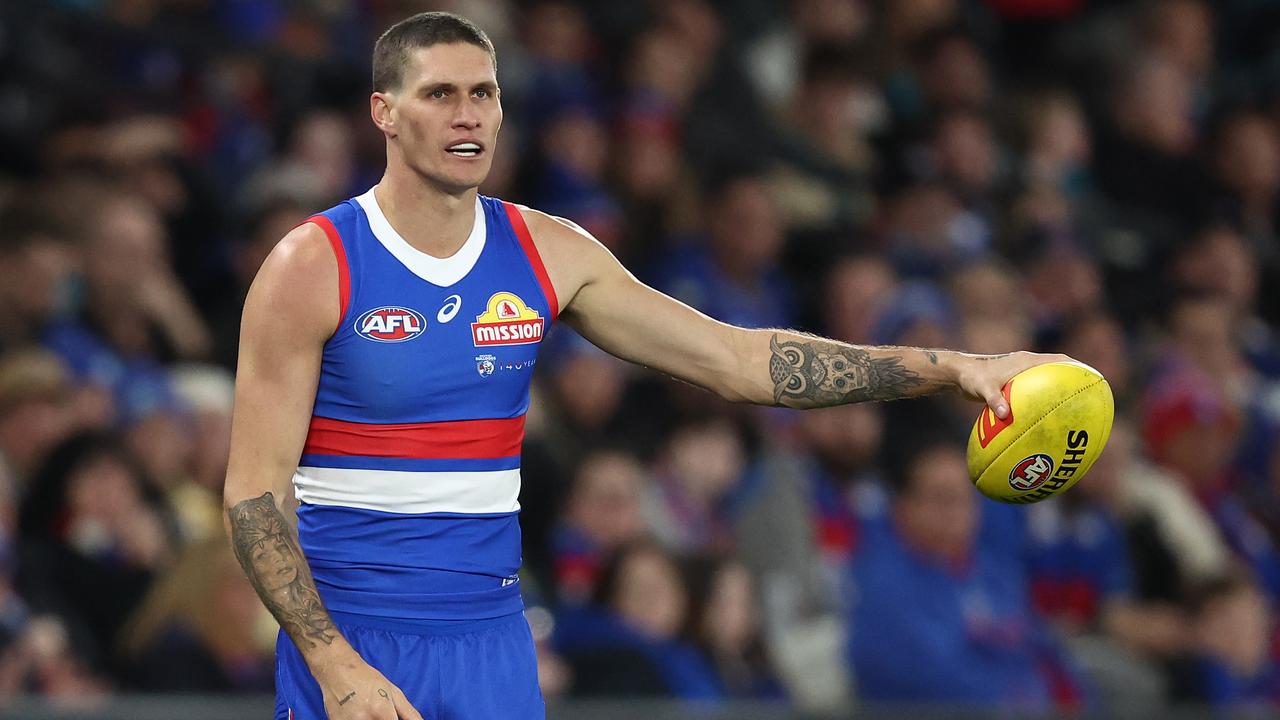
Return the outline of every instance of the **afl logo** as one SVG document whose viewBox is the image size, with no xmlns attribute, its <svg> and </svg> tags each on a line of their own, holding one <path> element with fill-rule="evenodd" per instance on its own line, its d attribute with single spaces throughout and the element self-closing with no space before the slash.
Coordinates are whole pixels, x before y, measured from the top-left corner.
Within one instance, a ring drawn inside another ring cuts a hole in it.
<svg viewBox="0 0 1280 720">
<path fill-rule="evenodd" d="M 374 341 L 388 343 L 396 343 L 410 340 L 420 335 L 425 328 L 426 322 L 421 314 L 411 309 L 395 306 L 385 306 L 368 311 L 360 316 L 353 329 L 361 336 Z"/>
<path fill-rule="evenodd" d="M 1040 486 L 1049 478 L 1053 470 L 1053 459 L 1048 455 L 1040 453 L 1025 458 L 1014 466 L 1009 475 L 1009 483 L 1012 488 L 1019 491 L 1030 491 Z"/>
</svg>

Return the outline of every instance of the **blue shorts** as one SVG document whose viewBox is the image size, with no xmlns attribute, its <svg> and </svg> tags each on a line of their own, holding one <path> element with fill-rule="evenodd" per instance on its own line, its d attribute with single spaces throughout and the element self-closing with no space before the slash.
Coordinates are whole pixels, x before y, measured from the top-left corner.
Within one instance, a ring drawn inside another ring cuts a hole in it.
<svg viewBox="0 0 1280 720">
<path fill-rule="evenodd" d="M 494 619 L 405 626 L 405 621 L 386 621 L 343 613 L 330 613 L 346 638 L 364 659 L 399 687 L 426 720 L 545 719 L 545 706 L 539 688 L 533 639 L 522 611 Z M 275 720 L 321 720 L 326 717 L 320 690 L 294 643 L 281 631 L 277 644 L 276 682 L 277 692 Z"/>
</svg>

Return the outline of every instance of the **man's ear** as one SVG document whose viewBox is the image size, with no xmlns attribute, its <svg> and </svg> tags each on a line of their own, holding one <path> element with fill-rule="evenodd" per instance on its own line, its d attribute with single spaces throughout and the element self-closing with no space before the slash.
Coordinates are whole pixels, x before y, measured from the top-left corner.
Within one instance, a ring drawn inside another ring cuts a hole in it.
<svg viewBox="0 0 1280 720">
<path fill-rule="evenodd" d="M 391 93 L 375 92 L 370 95 L 370 117 L 375 126 L 390 138 L 396 136 L 394 112 L 394 97 Z"/>
</svg>

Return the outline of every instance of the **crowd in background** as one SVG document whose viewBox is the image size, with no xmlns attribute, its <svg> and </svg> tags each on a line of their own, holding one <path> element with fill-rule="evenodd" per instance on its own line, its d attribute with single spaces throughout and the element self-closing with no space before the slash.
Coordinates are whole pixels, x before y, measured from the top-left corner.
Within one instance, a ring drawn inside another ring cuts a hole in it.
<svg viewBox="0 0 1280 720">
<path fill-rule="evenodd" d="M 877 702 L 996 704 L 1015 709 L 1077 711 L 1189 701 L 1267 712 L 1280 711 L 1280 336 L 1280 6 L 1263 0 L 1124 2 L 1113 0 L 654 0 L 610 3 L 563 0 L 36 0 L 0 4 L 0 698 L 32 693 L 75 704 L 126 691 L 271 692 L 275 627 L 229 553 L 220 516 L 240 310 L 248 284 L 275 242 L 305 217 L 371 187 L 384 167 L 384 140 L 368 120 L 369 48 L 383 28 L 417 10 L 449 9 L 474 19 L 496 42 L 505 119 L 486 193 L 576 220 L 643 280 L 719 319 L 746 326 L 801 328 L 854 343 L 908 345 L 994 353 L 1025 349 L 1069 353 L 1104 372 L 1116 396 L 1117 420 L 1107 451 L 1084 482 L 1060 498 L 1025 508 L 982 500 L 968 481 L 963 445 L 980 406 L 953 396 L 803 412 L 733 405 L 607 355 L 560 327 L 541 351 L 523 459 L 524 590 L 547 697 L 771 698 L 814 710 Z"/>
</svg>

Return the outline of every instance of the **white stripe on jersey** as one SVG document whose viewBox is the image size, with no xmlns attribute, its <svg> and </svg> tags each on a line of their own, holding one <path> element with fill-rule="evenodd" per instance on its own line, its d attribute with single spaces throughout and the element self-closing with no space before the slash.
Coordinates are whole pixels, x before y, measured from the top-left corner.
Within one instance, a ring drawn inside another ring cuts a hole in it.
<svg viewBox="0 0 1280 720">
<path fill-rule="evenodd" d="M 474 514 L 509 513 L 519 510 L 520 470 L 452 472 L 431 472 L 299 467 L 293 478 L 298 500 L 309 504 L 358 508 L 401 514 L 447 513 Z"/>
</svg>

